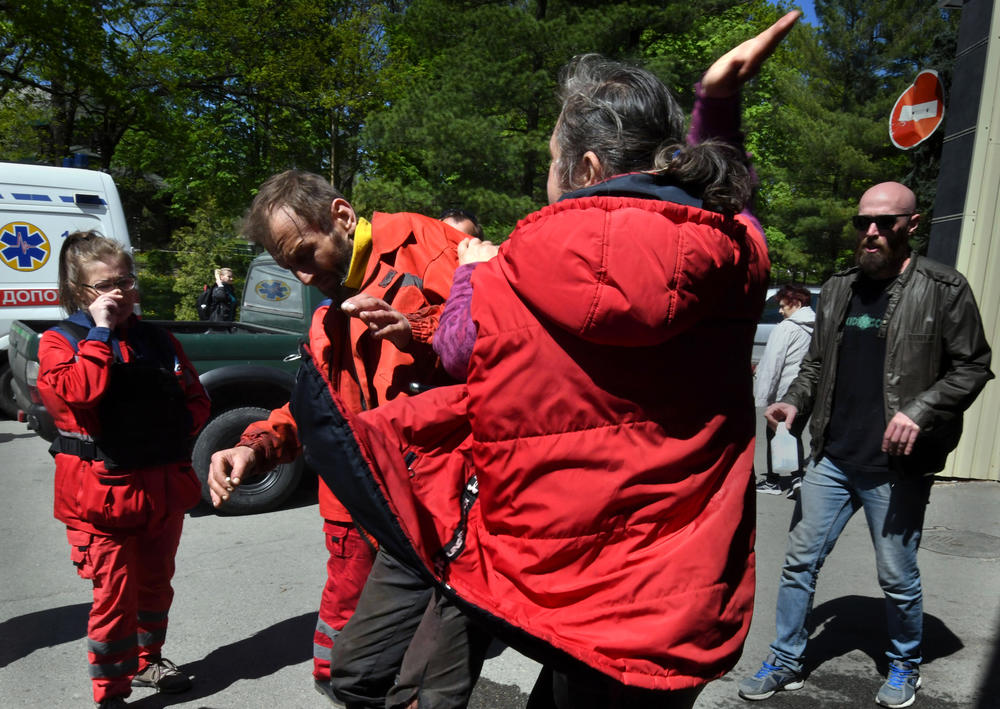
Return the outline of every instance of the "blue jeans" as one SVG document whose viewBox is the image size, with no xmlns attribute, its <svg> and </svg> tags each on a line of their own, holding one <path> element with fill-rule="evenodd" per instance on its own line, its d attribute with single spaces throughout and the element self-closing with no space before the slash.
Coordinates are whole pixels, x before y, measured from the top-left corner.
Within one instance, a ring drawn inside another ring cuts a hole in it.
<svg viewBox="0 0 1000 709">
<path fill-rule="evenodd" d="M 825 457 L 808 467 L 793 516 L 777 599 L 777 637 L 771 648 L 779 664 L 800 673 L 809 635 L 804 625 L 812 607 L 818 573 L 848 521 L 859 508 L 864 509 L 875 553 L 879 584 L 884 592 L 890 645 L 887 653 L 888 659 L 920 663 L 923 616 L 922 591 L 917 559 L 925 511 L 932 482 L 931 478 L 902 477 L 896 472 L 874 473 L 838 467 L 831 459 Z"/>
</svg>

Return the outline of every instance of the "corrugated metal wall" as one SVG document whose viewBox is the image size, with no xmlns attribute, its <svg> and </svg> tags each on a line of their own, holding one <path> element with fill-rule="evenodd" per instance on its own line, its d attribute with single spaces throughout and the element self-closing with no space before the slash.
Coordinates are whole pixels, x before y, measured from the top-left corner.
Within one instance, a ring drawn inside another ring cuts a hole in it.
<svg viewBox="0 0 1000 709">
<path fill-rule="evenodd" d="M 953 253 L 955 267 L 967 277 L 977 298 L 987 335 L 994 353 L 993 370 L 1000 375 L 1000 4 L 991 0 L 972 0 L 964 4 L 953 92 L 948 104 L 958 104 L 947 122 L 946 150 L 972 138 L 971 150 L 952 150 L 968 167 L 961 218 L 933 226 L 929 254 L 933 258 L 947 262 L 946 251 Z M 1000 381 L 993 380 L 965 415 L 965 433 L 941 475 L 947 477 L 1000 480 Z M 949 181 L 953 190 L 954 177 L 943 153 L 939 189 Z M 934 209 L 945 221 L 955 211 L 943 206 L 940 194 Z M 961 225 L 957 240 L 946 233 Z M 967 84 L 980 83 L 978 93 Z M 963 77 L 966 85 L 962 87 L 959 77 Z"/>
</svg>

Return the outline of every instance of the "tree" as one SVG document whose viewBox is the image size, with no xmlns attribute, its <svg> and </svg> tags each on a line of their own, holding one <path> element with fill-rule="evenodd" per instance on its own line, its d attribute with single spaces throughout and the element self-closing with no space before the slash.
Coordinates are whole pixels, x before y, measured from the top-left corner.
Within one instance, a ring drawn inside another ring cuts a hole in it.
<svg viewBox="0 0 1000 709">
<path fill-rule="evenodd" d="M 188 209 L 210 197 L 228 214 L 240 213 L 257 185 L 273 172 L 296 166 L 325 174 L 349 196 L 360 161 L 355 142 L 364 114 L 380 101 L 378 75 L 381 64 L 381 23 L 391 7 L 383 2 L 336 2 L 332 0 L 289 0 L 278 4 L 267 0 L 189 0 L 173 15 L 168 27 L 177 75 L 171 100 L 174 123 L 169 137 L 175 146 L 168 180 L 175 193 L 175 207 Z M 163 155 L 159 141 L 135 146 L 142 155 Z"/>
<path fill-rule="evenodd" d="M 7 32 L 0 54 L 0 98 L 5 102 L 31 96 L 37 101 L 43 95 L 49 107 L 43 120 L 47 131 L 38 156 L 41 161 L 58 164 L 63 158 L 81 150 L 96 156 L 103 168 L 111 167 L 118 144 L 129 130 L 137 126 L 153 130 L 162 111 L 165 86 L 160 71 L 165 55 L 163 28 L 169 8 L 164 5 L 124 1 L 88 2 L 81 0 L 44 0 L 31 3 L 5 3 L 0 9 L 0 24 Z"/>
<path fill-rule="evenodd" d="M 503 239 L 517 219 L 545 203 L 544 183 L 549 161 L 547 144 L 557 116 L 555 92 L 558 69 L 577 53 L 598 52 L 613 58 L 639 60 L 652 37 L 685 33 L 701 13 L 709 14 L 737 3 L 707 1 L 678 4 L 619 2 L 458 2 L 454 0 L 415 0 L 388 30 L 386 105 L 369 114 L 362 136 L 362 145 L 371 165 L 357 185 L 354 201 L 364 212 L 373 208 L 434 213 L 448 206 L 464 206 L 480 214 L 490 238 Z"/>
<path fill-rule="evenodd" d="M 782 0 L 693 0 L 682 4 L 593 0 L 185 0 L 42 0 L 0 4 L 0 159 L 57 163 L 77 150 L 98 156 L 94 166 L 114 173 L 134 241 L 146 255 L 192 233 L 230 240 L 256 186 L 272 173 L 294 166 L 328 175 L 361 212 L 407 210 L 435 214 L 445 207 L 462 206 L 478 212 L 491 239 L 504 239 L 516 220 L 544 204 L 549 138 L 559 110 L 554 97 L 558 68 L 577 53 L 596 52 L 645 65 L 661 77 L 689 109 L 692 85 L 717 55 L 772 22 L 789 4 Z M 886 125 L 889 107 L 920 68 L 937 68 L 948 85 L 957 29 L 953 15 L 931 3 L 897 0 L 815 0 L 820 25 L 798 27 L 744 93 L 744 127 L 760 180 L 757 212 L 767 229 L 776 279 L 817 280 L 851 260 L 853 233 L 846 225 L 862 190 L 874 182 L 895 178 L 914 187 L 922 206 L 933 204 L 941 135 L 904 154 L 889 144 Z M 148 257 L 156 272 L 203 280 L 203 264 Z M 926 239 L 927 214 L 917 240 Z"/>
<path fill-rule="evenodd" d="M 888 115 L 895 100 L 919 69 L 934 65 L 947 76 L 950 72 L 957 26 L 949 14 L 928 3 L 905 3 L 892 0 L 816 0 L 819 28 L 807 27 L 788 38 L 794 64 L 779 65 L 769 109 L 748 112 L 749 145 L 756 156 L 761 183 L 760 218 L 773 232 L 781 234 L 783 249 L 772 250 L 775 276 L 803 280 L 821 280 L 836 270 L 852 263 L 855 235 L 848 222 L 862 192 L 874 183 L 889 180 L 903 181 L 915 189 L 924 205 L 933 205 L 934 178 L 940 147 L 940 137 L 917 150 L 902 154 L 888 139 Z"/>
</svg>

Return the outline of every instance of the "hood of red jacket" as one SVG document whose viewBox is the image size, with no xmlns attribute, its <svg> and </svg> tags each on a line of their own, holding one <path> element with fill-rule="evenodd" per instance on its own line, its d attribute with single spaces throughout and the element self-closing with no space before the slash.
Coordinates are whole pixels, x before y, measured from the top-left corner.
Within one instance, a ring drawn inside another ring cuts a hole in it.
<svg viewBox="0 0 1000 709">
<path fill-rule="evenodd" d="M 715 306 L 728 288 L 712 286 L 732 283 L 731 268 L 745 268 L 744 259 L 754 258 L 759 249 L 749 248 L 746 226 L 739 220 L 693 206 L 700 203 L 673 186 L 658 183 L 653 175 L 625 175 L 572 195 L 525 218 L 518 225 L 514 237 L 501 246 L 497 264 L 520 297 L 545 318 L 580 338 L 597 343 L 642 346 L 662 342 L 698 320 L 701 306 Z M 559 254 L 559 258 L 538 258 L 545 253 Z M 733 313 L 737 317 L 757 317 L 753 314 Z M 628 189 L 615 190 L 616 183 Z"/>
</svg>

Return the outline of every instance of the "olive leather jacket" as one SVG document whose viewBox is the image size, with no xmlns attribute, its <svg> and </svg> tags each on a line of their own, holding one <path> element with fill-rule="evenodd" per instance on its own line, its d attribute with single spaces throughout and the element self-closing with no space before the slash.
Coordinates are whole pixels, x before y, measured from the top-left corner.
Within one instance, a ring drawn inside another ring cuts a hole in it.
<svg viewBox="0 0 1000 709">
<path fill-rule="evenodd" d="M 954 269 L 914 254 L 906 268 L 889 288 L 889 301 L 878 336 L 888 338 L 883 372 L 885 425 L 900 410 L 920 427 L 919 437 L 910 456 L 891 456 L 891 466 L 907 474 L 928 475 L 942 470 L 949 452 L 955 448 L 961 435 L 963 414 L 993 375 L 990 369 L 991 351 L 985 336 L 977 304 L 966 279 Z M 824 452 L 826 429 L 831 413 L 843 327 L 859 269 L 855 267 L 832 276 L 822 287 L 810 348 L 795 379 L 781 401 L 797 406 L 799 417 L 811 415 L 811 458 L 818 461 Z"/>
</svg>

